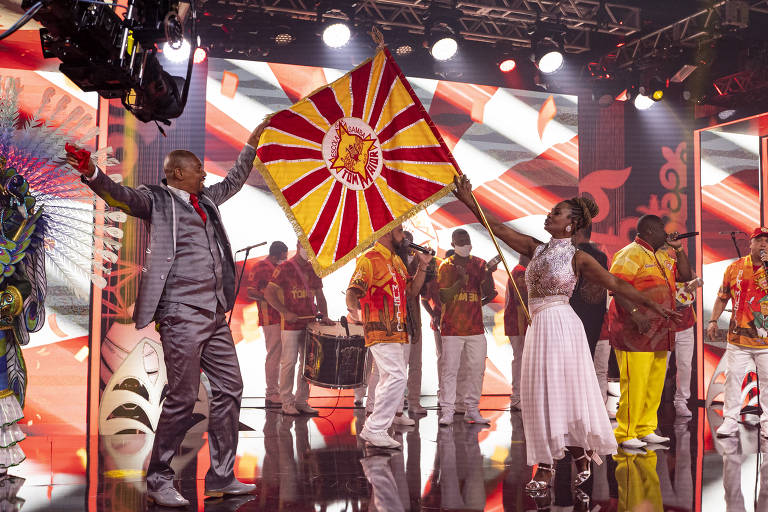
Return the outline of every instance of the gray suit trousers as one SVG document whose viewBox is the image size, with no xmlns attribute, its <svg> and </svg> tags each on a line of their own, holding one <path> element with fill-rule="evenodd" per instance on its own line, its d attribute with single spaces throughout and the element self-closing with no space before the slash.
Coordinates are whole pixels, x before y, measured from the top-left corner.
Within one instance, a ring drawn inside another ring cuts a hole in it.
<svg viewBox="0 0 768 512">
<path fill-rule="evenodd" d="M 210 455 L 210 468 L 205 478 L 206 488 L 213 489 L 224 487 L 234 480 L 234 465 L 238 441 L 239 415 L 243 385 L 234 342 L 223 312 L 213 313 L 182 304 L 164 302 L 159 305 L 156 316 L 163 348 L 168 380 L 168 390 L 156 431 L 152 453 L 147 473 L 147 486 L 149 490 L 158 490 L 172 485 L 174 474 L 170 464 L 190 426 L 200 383 L 200 369 L 204 371 L 209 379 L 211 390 L 208 436 Z"/>
</svg>

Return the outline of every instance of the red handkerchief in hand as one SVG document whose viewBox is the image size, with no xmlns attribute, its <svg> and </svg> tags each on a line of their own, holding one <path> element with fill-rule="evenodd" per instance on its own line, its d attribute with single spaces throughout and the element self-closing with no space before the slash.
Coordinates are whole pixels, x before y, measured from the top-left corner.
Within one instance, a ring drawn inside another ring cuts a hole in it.
<svg viewBox="0 0 768 512">
<path fill-rule="evenodd" d="M 78 149 L 73 145 L 69 143 L 65 143 L 65 151 L 75 157 L 78 163 L 77 168 L 80 171 L 87 171 L 90 158 L 90 152 L 84 149 Z"/>
</svg>

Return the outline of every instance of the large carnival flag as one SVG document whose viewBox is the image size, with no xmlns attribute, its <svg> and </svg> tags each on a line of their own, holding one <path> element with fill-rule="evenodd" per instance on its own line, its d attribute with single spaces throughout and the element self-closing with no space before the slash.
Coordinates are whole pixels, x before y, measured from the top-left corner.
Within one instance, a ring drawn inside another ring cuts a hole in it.
<svg viewBox="0 0 768 512">
<path fill-rule="evenodd" d="M 454 176 L 460 173 L 454 159 L 431 120 L 387 49 L 382 47 L 376 55 L 334 82 L 312 93 L 289 108 L 273 115 L 261 137 L 256 165 L 293 226 L 301 243 L 308 252 L 315 271 L 320 277 L 329 274 L 360 253 L 372 242 L 406 219 L 452 190 Z"/>
</svg>

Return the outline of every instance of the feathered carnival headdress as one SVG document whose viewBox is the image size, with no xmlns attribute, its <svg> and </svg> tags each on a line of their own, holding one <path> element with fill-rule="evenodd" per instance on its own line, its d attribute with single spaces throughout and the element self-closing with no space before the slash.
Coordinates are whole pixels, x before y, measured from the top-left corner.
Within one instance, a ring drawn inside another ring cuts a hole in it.
<svg viewBox="0 0 768 512">
<path fill-rule="evenodd" d="M 0 272 L 0 287 L 20 267 L 32 285 L 32 293 L 24 302 L 24 311 L 16 337 L 22 345 L 28 341 L 28 332 L 39 331 L 45 319 L 44 304 L 46 293 L 46 260 L 50 271 L 63 279 L 71 290 L 80 297 L 87 297 L 89 280 L 99 287 L 107 285 L 103 275 L 110 273 L 109 265 L 117 261 L 123 231 L 115 225 L 125 221 L 126 215 L 119 211 L 99 213 L 94 207 L 96 196 L 80 179 L 80 175 L 66 163 L 65 143 L 83 145 L 95 137 L 99 129 L 95 127 L 78 136 L 78 132 L 92 123 L 92 118 L 79 105 L 67 112 L 71 99 L 66 95 L 54 102 L 54 88 L 45 89 L 39 108 L 24 122 L 20 122 L 19 100 L 20 82 L 16 77 L 0 78 Z M 112 148 L 103 148 L 92 155 L 102 168 L 119 163 L 110 156 Z M 94 223 L 94 214 L 103 217 L 103 222 Z"/>
</svg>

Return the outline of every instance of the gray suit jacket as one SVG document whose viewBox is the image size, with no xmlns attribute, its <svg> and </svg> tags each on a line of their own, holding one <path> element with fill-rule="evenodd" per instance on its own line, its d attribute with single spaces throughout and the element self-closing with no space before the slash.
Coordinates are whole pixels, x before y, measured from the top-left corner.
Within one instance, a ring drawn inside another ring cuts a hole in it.
<svg viewBox="0 0 768 512">
<path fill-rule="evenodd" d="M 162 185 L 142 185 L 135 189 L 115 183 L 103 171 L 91 180 L 85 180 L 88 186 L 108 204 L 145 221 L 150 237 L 150 242 L 136 300 L 133 318 L 138 329 L 145 327 L 153 320 L 166 283 L 166 279 L 175 260 L 177 229 L 177 217 L 172 192 L 166 187 L 164 179 Z M 233 274 L 224 276 L 224 285 L 228 311 L 234 304 L 234 260 L 230 244 L 222 224 L 218 207 L 241 189 L 251 172 L 256 152 L 252 146 L 245 145 L 232 168 L 222 182 L 204 188 L 200 196 L 200 201 L 205 203 L 209 212 L 214 214 L 213 222 L 217 238 L 222 247 L 225 260 L 223 272 Z"/>
</svg>

